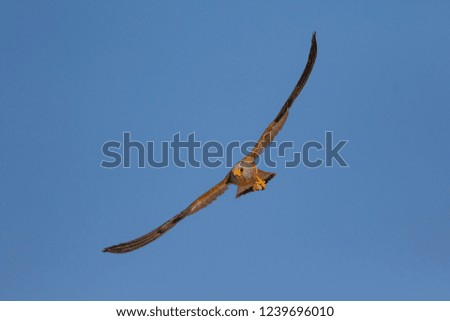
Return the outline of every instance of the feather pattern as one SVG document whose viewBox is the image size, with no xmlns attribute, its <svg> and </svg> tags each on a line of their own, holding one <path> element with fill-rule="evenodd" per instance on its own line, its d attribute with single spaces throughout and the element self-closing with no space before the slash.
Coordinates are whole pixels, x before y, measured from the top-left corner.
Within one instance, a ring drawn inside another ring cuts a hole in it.
<svg viewBox="0 0 450 321">
<path fill-rule="evenodd" d="M 317 49 L 316 36 L 314 31 L 311 42 L 311 46 L 307 63 L 303 72 L 299 80 L 290 95 L 274 120 L 269 124 L 252 150 L 244 159 L 247 161 L 254 161 L 273 140 L 282 128 L 287 119 L 289 111 L 293 103 L 300 93 L 305 85 L 313 69 L 317 54 Z"/>
<path fill-rule="evenodd" d="M 185 209 L 183 211 L 176 215 L 166 222 L 150 232 L 140 237 L 128 242 L 105 248 L 102 252 L 120 253 L 124 253 L 132 251 L 142 247 L 155 240 L 172 228 L 180 221 L 189 215 L 193 214 L 207 206 L 227 190 L 229 183 L 229 173 L 222 181 L 203 194 L 193 202 Z"/>
</svg>

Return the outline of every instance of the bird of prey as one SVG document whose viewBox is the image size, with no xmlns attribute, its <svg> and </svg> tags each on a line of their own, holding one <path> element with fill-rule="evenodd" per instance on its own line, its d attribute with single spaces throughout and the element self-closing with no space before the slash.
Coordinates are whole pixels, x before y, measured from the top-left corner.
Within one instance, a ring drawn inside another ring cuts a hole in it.
<svg viewBox="0 0 450 321">
<path fill-rule="evenodd" d="M 263 151 L 267 147 L 282 128 L 288 117 L 289 110 L 306 83 L 313 68 L 316 59 L 317 49 L 315 31 L 312 36 L 311 45 L 308 60 L 303 72 L 299 80 L 285 103 L 275 118 L 268 126 L 250 153 L 235 165 L 225 177 L 220 182 L 198 198 L 185 209 L 175 216 L 160 226 L 148 233 L 131 241 L 104 248 L 103 252 L 118 253 L 124 253 L 132 251 L 142 247 L 155 240 L 172 228 L 179 222 L 186 217 L 193 214 L 207 206 L 226 191 L 231 183 L 237 186 L 236 198 L 250 192 L 264 190 L 267 184 L 275 175 L 275 173 L 267 172 L 261 170 L 256 167 L 255 161 Z"/>
</svg>

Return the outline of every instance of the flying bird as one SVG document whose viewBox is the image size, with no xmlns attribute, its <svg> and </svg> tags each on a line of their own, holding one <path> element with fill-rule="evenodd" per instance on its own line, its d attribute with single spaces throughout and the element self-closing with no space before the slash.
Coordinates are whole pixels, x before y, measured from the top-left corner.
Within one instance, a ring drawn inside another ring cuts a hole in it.
<svg viewBox="0 0 450 321">
<path fill-rule="evenodd" d="M 103 249 L 103 252 L 118 253 L 124 253 L 132 251 L 142 247 L 155 240 L 172 228 L 179 222 L 186 217 L 193 214 L 207 206 L 226 191 L 231 183 L 237 186 L 236 198 L 248 193 L 265 189 L 268 183 L 275 175 L 276 173 L 266 172 L 257 168 L 255 161 L 263 151 L 267 147 L 282 128 L 287 119 L 289 111 L 293 103 L 305 85 L 312 71 L 317 55 L 317 47 L 315 31 L 312 36 L 311 45 L 308 60 L 303 72 L 299 80 L 288 98 L 275 118 L 267 127 L 254 147 L 251 152 L 235 165 L 225 177 L 220 182 L 198 198 L 185 209 L 175 216 L 163 224 L 147 234 L 128 242 L 122 243 Z"/>
</svg>

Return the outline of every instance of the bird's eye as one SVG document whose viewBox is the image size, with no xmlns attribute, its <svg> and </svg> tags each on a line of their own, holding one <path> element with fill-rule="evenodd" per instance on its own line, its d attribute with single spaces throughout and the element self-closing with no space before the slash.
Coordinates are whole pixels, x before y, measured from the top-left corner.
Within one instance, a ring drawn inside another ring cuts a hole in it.
<svg viewBox="0 0 450 321">
<path fill-rule="evenodd" d="M 243 172 L 243 168 L 240 168 L 240 172 Z"/>
</svg>

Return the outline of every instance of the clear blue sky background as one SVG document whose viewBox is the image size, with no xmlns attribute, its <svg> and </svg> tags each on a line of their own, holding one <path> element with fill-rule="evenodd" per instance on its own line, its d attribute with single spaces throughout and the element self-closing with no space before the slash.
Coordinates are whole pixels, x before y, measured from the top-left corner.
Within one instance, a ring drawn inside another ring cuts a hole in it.
<svg viewBox="0 0 450 321">
<path fill-rule="evenodd" d="M 1 142 L 0 227 L 0 300 L 450 300 L 450 88 L 450 5 L 448 1 L 119 1 L 54 1 L 3 1 L 0 7 L 0 138 Z M 351 167 L 276 169 L 277 175 L 264 192 L 252 193 L 235 201 L 233 187 L 212 205 L 184 221 L 152 245 L 123 256 L 100 252 L 103 247 L 138 237 L 168 219 L 225 176 L 227 168 L 137 168 L 135 157 L 132 168 L 101 169 L 101 145 L 108 140 L 121 140 L 123 131 L 130 131 L 134 140 L 162 142 L 179 131 L 184 138 L 193 131 L 201 141 L 216 140 L 225 143 L 235 140 L 256 140 L 279 110 L 305 66 L 312 32 L 316 30 L 319 52 L 314 71 L 278 139 L 293 141 L 299 149 L 308 140 L 324 141 L 325 131 L 332 130 L 336 139 L 350 140 L 341 153 Z"/>
</svg>

